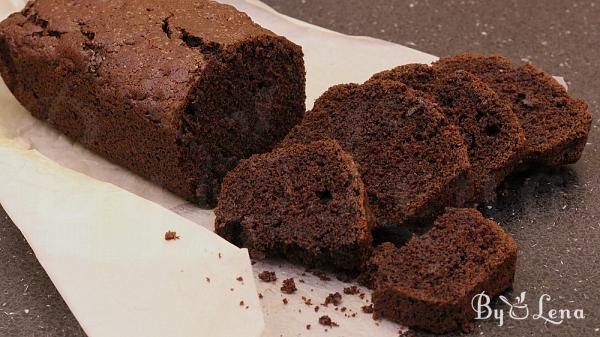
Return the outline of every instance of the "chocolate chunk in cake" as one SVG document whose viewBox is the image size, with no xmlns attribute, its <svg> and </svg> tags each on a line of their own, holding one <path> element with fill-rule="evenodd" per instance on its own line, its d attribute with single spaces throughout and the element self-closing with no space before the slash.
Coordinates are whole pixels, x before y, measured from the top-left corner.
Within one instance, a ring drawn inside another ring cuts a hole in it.
<svg viewBox="0 0 600 337">
<path fill-rule="evenodd" d="M 216 212 L 215 232 L 240 247 L 247 247 L 254 258 L 262 258 L 270 256 L 282 256 L 304 265 L 332 267 L 349 271 L 356 270 L 364 261 L 365 255 L 370 248 L 372 220 L 367 205 L 364 188 L 354 161 L 335 141 L 330 140 L 296 145 L 276 150 L 270 153 L 252 156 L 249 160 L 245 160 L 225 177 Z"/>
<path fill-rule="evenodd" d="M 498 93 L 501 98 L 512 106 L 513 110 L 519 118 L 526 137 L 526 144 L 522 155 L 523 159 L 523 164 L 522 168 L 533 165 L 546 165 L 551 166 L 574 163 L 579 159 L 586 143 L 591 124 L 592 118 L 584 101 L 573 97 L 550 75 L 531 65 L 525 65 L 518 67 L 514 67 L 509 59 L 499 56 L 488 56 L 473 54 L 462 54 L 457 56 L 445 57 L 434 63 L 433 67 L 442 71 L 465 70 L 476 75 Z"/>
<path fill-rule="evenodd" d="M 517 117 L 509 103 L 502 99 L 490 88 L 475 76 L 465 71 L 435 71 L 432 67 L 422 64 L 409 64 L 376 74 L 372 77 L 371 81 L 384 79 L 400 81 L 425 96 L 438 105 L 448 120 L 459 127 L 468 150 L 471 167 L 464 188 L 457 191 L 455 205 L 471 204 L 491 200 L 495 195 L 495 189 L 516 166 L 525 140 L 524 134 Z"/>
<path fill-rule="evenodd" d="M 376 221 L 376 227 L 395 227 L 430 221 L 445 206 L 451 205 L 456 185 L 461 183 L 469 166 L 467 150 L 458 128 L 450 123 L 434 105 L 422 95 L 396 81 L 374 81 L 362 85 L 348 84 L 333 86 L 317 100 L 312 111 L 308 112 L 302 122 L 296 126 L 278 147 L 284 147 L 296 143 L 307 143 L 315 140 L 331 138 L 336 139 L 353 157 L 359 168 Z"/>
<path fill-rule="evenodd" d="M 369 261 L 364 273 L 374 291 L 373 300 L 375 313 L 409 327 L 416 327 L 436 333 L 442 333 L 462 328 L 476 316 L 471 306 L 472 297 L 484 291 L 491 297 L 495 296 L 512 285 L 517 255 L 517 246 L 513 239 L 496 223 L 486 219 L 475 209 L 458 209 L 448 208 L 445 213 L 436 220 L 432 229 L 422 236 L 413 238 L 405 245 L 399 248 L 390 243 L 385 243 L 376 248 Z"/>
<path fill-rule="evenodd" d="M 230 6 L 207 0 L 123 0 L 107 1 L 85 0 L 33 0 L 20 12 L 12 14 L 0 24 L 0 74 L 15 97 L 34 115 L 95 152 L 202 206 L 215 206 L 222 177 L 243 158 L 272 149 L 302 117 L 305 109 L 305 73 L 301 48 L 252 22 L 247 15 Z"/>
</svg>

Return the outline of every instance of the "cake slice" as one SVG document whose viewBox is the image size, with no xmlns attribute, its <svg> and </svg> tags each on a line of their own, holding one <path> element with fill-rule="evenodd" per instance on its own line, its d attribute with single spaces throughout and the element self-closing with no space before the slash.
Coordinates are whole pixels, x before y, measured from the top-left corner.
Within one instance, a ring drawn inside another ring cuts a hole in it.
<svg viewBox="0 0 600 337">
<path fill-rule="evenodd" d="M 225 177 L 216 210 L 215 232 L 238 246 L 248 248 L 253 258 L 282 257 L 309 267 L 331 267 L 344 271 L 354 271 L 365 262 L 365 257 L 371 246 L 372 217 L 369 211 L 363 185 L 357 168 L 351 157 L 334 140 L 325 140 L 278 149 L 266 154 L 256 155 L 242 162 Z"/>
<path fill-rule="evenodd" d="M 403 84 L 396 81 L 373 81 L 362 85 L 348 84 L 333 86 L 317 100 L 312 111 L 307 112 L 302 122 L 291 130 L 279 147 L 284 147 L 296 143 L 307 143 L 317 140 L 331 138 L 337 140 L 344 149 L 351 154 L 358 166 L 378 228 L 398 228 L 429 221 L 440 211 L 451 203 L 456 186 L 462 183 L 469 165 L 467 151 L 458 128 L 450 123 L 431 102 Z"/>
<path fill-rule="evenodd" d="M 517 253 L 517 246 L 513 239 L 496 223 L 486 219 L 475 209 L 458 209 L 448 208 L 445 213 L 436 220 L 432 229 L 420 237 L 414 237 L 406 244 L 398 249 L 392 243 L 385 243 L 376 248 L 369 261 L 363 278 L 373 290 L 373 301 L 375 313 L 409 327 L 415 327 L 436 333 L 443 333 L 467 327 L 476 314 L 471 305 L 472 296 L 484 292 L 492 298 L 513 285 Z"/>
<path fill-rule="evenodd" d="M 514 113 L 510 104 L 499 98 L 497 94 L 475 76 L 465 71 L 436 71 L 426 64 L 409 64 L 376 74 L 369 81 L 375 81 L 384 79 L 400 81 L 423 95 L 438 105 L 448 120 L 459 127 L 468 150 L 469 158 L 471 164 L 465 189 L 458 191 L 455 205 L 471 204 L 491 200 L 495 195 L 495 188 L 516 167 L 521 149 L 525 142 L 524 134 L 517 117 Z"/>
<path fill-rule="evenodd" d="M 510 103 L 514 111 L 519 118 L 525 133 L 526 143 L 523 152 L 523 167 L 534 165 L 541 165 L 552 166 L 574 163 L 579 159 L 586 143 L 592 119 L 586 104 L 583 100 L 574 98 L 550 75 L 531 65 L 525 65 L 515 68 L 509 59 L 499 56 L 486 56 L 474 54 L 463 54 L 442 58 L 433 64 L 434 68 L 443 71 L 466 70 L 478 76 L 495 91 L 506 102 Z"/>
</svg>

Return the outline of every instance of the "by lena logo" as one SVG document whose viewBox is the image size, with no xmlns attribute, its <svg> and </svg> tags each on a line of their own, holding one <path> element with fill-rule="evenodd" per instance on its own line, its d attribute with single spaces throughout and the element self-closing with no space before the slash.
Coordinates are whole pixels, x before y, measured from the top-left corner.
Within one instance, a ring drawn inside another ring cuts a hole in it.
<svg viewBox="0 0 600 337">
<path fill-rule="evenodd" d="M 504 295 L 498 298 L 508 306 L 508 318 L 515 320 L 524 320 L 530 318 L 534 320 L 541 320 L 548 324 L 558 325 L 562 324 L 565 320 L 572 319 L 584 319 L 585 315 L 583 309 L 564 309 L 548 308 L 552 299 L 550 295 L 546 294 L 541 295 L 538 301 L 537 312 L 530 312 L 528 305 L 525 302 L 526 292 L 522 292 L 519 296 L 515 297 L 515 301 L 512 303 Z M 503 326 L 505 321 L 505 309 L 493 309 L 490 304 L 491 298 L 484 292 L 475 295 L 472 299 L 471 304 L 473 309 L 477 314 L 475 318 L 479 320 L 484 320 L 493 318 L 497 320 L 499 326 Z"/>
</svg>

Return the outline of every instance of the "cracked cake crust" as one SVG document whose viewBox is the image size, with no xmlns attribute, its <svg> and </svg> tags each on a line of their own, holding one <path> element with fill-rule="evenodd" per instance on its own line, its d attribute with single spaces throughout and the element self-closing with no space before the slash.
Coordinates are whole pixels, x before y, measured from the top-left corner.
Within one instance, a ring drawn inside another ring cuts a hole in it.
<svg viewBox="0 0 600 337">
<path fill-rule="evenodd" d="M 249 17 L 230 6 L 204 0 L 144 1 L 137 0 L 102 2 L 91 1 L 31 0 L 22 11 L 11 15 L 0 24 L 0 73 L 14 95 L 34 116 L 47 122 L 73 139 L 112 161 L 133 171 L 202 206 L 215 206 L 222 177 L 242 159 L 255 153 L 269 151 L 303 115 L 305 74 L 301 48 L 252 22 Z"/>
</svg>

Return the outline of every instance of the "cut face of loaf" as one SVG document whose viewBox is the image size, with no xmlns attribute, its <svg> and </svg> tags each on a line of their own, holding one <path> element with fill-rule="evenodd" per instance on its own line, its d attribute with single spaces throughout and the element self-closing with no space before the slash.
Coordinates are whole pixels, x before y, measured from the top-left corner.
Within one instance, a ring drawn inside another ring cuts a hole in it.
<svg viewBox="0 0 600 337">
<path fill-rule="evenodd" d="M 305 71 L 300 47 L 253 23 L 249 17 L 230 6 L 203 0 L 126 0 L 104 1 L 34 0 L 21 12 L 12 14 L 0 24 L 0 73 L 13 94 L 31 113 L 102 156 L 135 172 L 200 205 L 211 206 L 215 205 L 222 177 L 241 160 L 255 153 L 268 151 L 301 119 L 305 109 Z"/>
<path fill-rule="evenodd" d="M 469 165 L 467 151 L 458 128 L 451 124 L 432 103 L 403 84 L 396 81 L 374 81 L 361 85 L 351 84 L 333 86 L 317 100 L 312 111 L 307 112 L 302 122 L 294 128 L 278 147 L 283 147 L 298 143 L 308 143 L 316 140 L 333 138 L 338 141 L 344 150 L 350 153 L 358 166 L 377 225 L 382 228 L 396 228 L 426 222 L 446 206 L 452 203 L 452 197 L 457 185 L 461 184 Z"/>
<path fill-rule="evenodd" d="M 369 81 L 375 81 L 384 79 L 402 82 L 437 104 L 441 111 L 449 121 L 459 127 L 467 147 L 471 166 L 464 189 L 458 189 L 455 205 L 461 205 L 477 203 L 492 199 L 497 186 L 515 168 L 525 141 L 524 134 L 517 117 L 514 113 L 510 104 L 499 98 L 497 94 L 474 75 L 464 71 L 435 71 L 432 67 L 422 64 L 409 64 L 376 74 Z"/>
<path fill-rule="evenodd" d="M 369 211 L 364 189 L 356 166 L 351 157 L 333 140 L 315 142 L 305 145 L 299 144 L 275 150 L 271 153 L 256 155 L 242 162 L 225 177 L 216 212 L 215 232 L 229 241 L 241 247 L 247 247 L 253 258 L 282 257 L 309 267 L 323 267 L 355 272 L 364 262 L 371 245 L 372 216 Z"/>
<path fill-rule="evenodd" d="M 476 313 L 471 306 L 472 297 L 484 291 L 489 297 L 494 297 L 512 285 L 514 277 L 517 254 L 517 246 L 513 239 L 496 223 L 486 219 L 474 209 L 449 209 L 436 220 L 432 229 L 421 237 L 414 237 L 406 244 L 398 249 L 392 243 L 384 243 L 375 249 L 368 263 L 362 278 L 374 289 L 373 300 L 375 313 L 409 327 L 416 327 L 436 333 L 443 333 L 463 328 L 469 322 L 475 318 Z"/>
<path fill-rule="evenodd" d="M 586 143 L 592 120 L 591 115 L 587 109 L 587 104 L 582 100 L 573 98 L 553 77 L 529 64 L 515 68 L 507 58 L 499 56 L 486 56 L 474 54 L 463 54 L 442 58 L 433 64 L 434 69 L 442 71 L 465 70 L 474 74 L 496 91 L 502 100 L 510 104 L 518 117 L 525 133 L 526 142 L 522 155 L 523 167 L 541 165 L 553 166 L 574 163 L 579 159 Z"/>
</svg>

